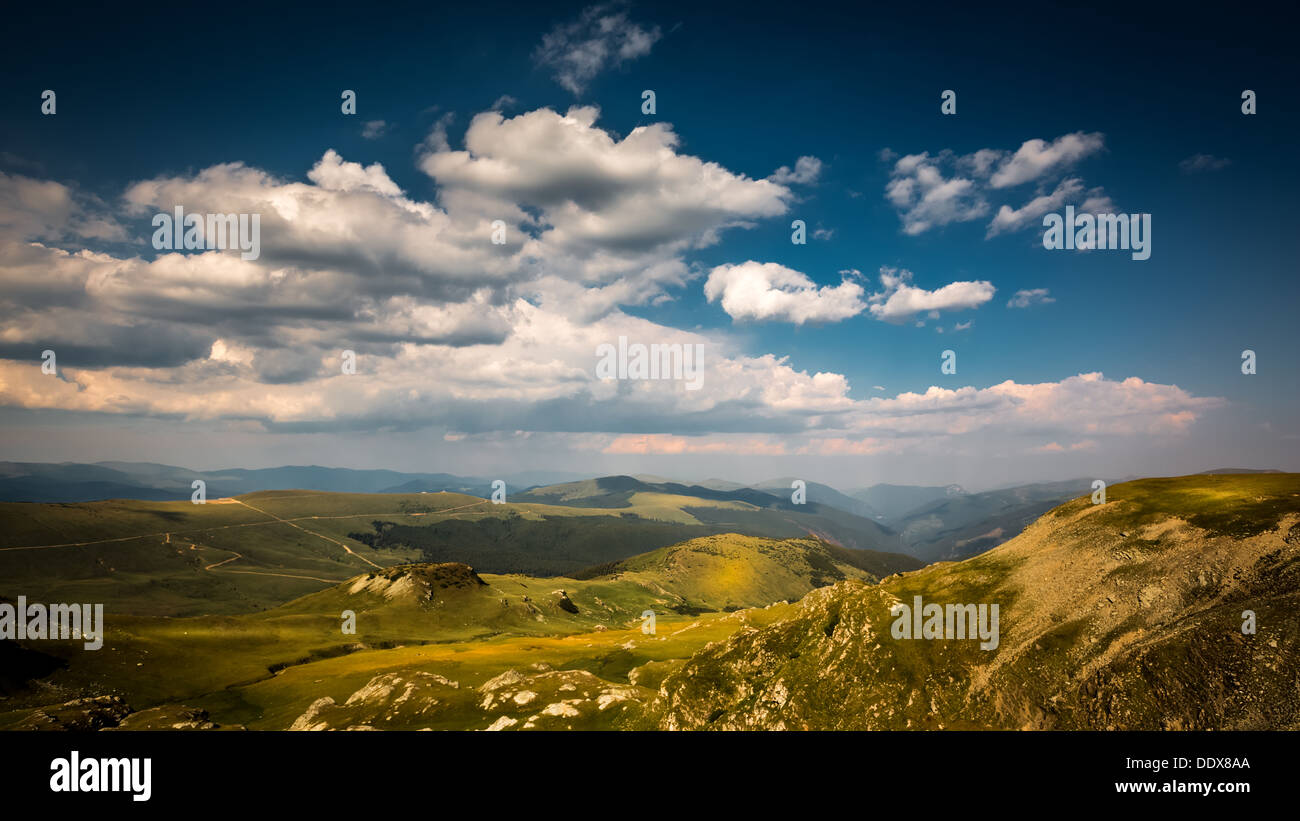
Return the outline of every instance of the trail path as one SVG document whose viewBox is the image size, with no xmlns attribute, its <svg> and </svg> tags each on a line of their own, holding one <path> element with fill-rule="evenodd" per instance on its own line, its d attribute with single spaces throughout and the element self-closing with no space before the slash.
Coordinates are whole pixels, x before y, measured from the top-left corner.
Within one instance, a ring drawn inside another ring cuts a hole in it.
<svg viewBox="0 0 1300 821">
<path fill-rule="evenodd" d="M 381 565 L 375 563 L 355 552 L 345 543 L 308 529 L 297 524 L 293 521 L 279 518 L 268 512 L 241 500 L 235 499 L 238 503 L 250 509 L 271 517 L 277 521 L 287 524 L 301 531 L 317 537 L 343 548 L 346 553 L 368 564 L 377 569 L 384 569 Z M 326 518 L 350 518 L 348 517 L 322 517 Z M 323 518 L 321 517 L 301 517 L 305 518 Z"/>
</svg>

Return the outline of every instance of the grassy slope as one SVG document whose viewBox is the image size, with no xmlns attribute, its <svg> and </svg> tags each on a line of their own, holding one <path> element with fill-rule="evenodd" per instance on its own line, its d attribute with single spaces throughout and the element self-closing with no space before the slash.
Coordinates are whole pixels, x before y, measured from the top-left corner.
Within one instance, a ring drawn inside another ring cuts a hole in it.
<svg viewBox="0 0 1300 821">
<path fill-rule="evenodd" d="M 43 648 L 70 661 L 69 667 L 44 679 L 62 699 L 105 693 L 122 694 L 136 711 L 169 702 L 209 708 L 215 720 L 283 728 L 304 711 L 312 698 L 357 688 L 378 673 L 425 671 L 480 682 L 522 661 L 543 659 L 560 669 L 583 669 L 624 683 L 633 667 L 683 658 L 706 643 L 722 638 L 742 623 L 714 611 L 727 607 L 761 607 L 777 600 L 798 598 L 816 586 L 844 578 L 871 578 L 865 571 L 832 560 L 827 545 L 811 540 L 784 542 L 744 537 L 715 537 L 669 548 L 634 561 L 628 572 L 580 580 L 485 574 L 480 578 L 464 565 L 416 565 L 379 569 L 257 615 L 187 618 L 115 617 L 103 651 L 88 654 L 75 643 L 47 642 Z M 645 609 L 657 612 L 659 636 L 641 636 L 640 618 Z M 356 612 L 357 634 L 342 635 L 339 616 L 345 610 Z M 10 708 L 51 700 L 48 692 L 12 700 Z M 0 716 L 0 727 L 26 715 L 21 709 Z M 482 716 L 472 712 L 446 722 L 477 722 Z M 766 619 L 772 611 L 763 610 L 741 620 Z"/>
<path fill-rule="evenodd" d="M 929 566 L 871 588 L 851 581 L 809 594 L 786 619 L 703 650 L 668 678 L 653 725 L 671 728 L 1084 728 L 1088 729 L 1295 728 L 1300 722 L 1294 675 L 1300 667 L 1300 633 L 1293 616 L 1300 601 L 1300 474 L 1147 479 L 1111 486 L 1105 506 L 1081 498 L 1054 509 L 1015 539 L 974 559 Z M 982 651 L 973 640 L 894 640 L 890 607 L 918 595 L 929 603 L 998 603 L 1001 611 L 1000 647 Z M 1257 613 L 1258 634 L 1242 635 L 1242 614 L 1247 609 Z"/>
<path fill-rule="evenodd" d="M 664 548 L 611 565 L 606 570 L 609 577 L 680 597 L 687 604 L 710 610 L 732 610 L 784 600 L 796 600 L 815 588 L 848 578 L 876 581 L 874 576 L 848 563 L 836 560 L 825 543 L 810 539 L 780 541 L 730 534 L 725 536 L 704 537 Z"/>
<path fill-rule="evenodd" d="M 114 501 L 68 504 L 0 504 L 0 577 L 8 583 L 0 595 L 26 595 L 30 600 L 103 602 L 111 613 L 149 615 L 237 614 L 261 610 L 341 581 L 363 570 L 412 561 L 465 561 L 483 569 L 544 575 L 561 574 L 708 533 L 724 533 L 739 516 L 741 529 L 781 536 L 804 536 L 812 527 L 797 523 L 800 515 L 761 510 L 743 502 L 653 493 L 631 494 L 622 507 L 578 507 L 527 502 L 495 505 L 476 497 L 452 493 L 408 494 L 363 494 L 304 491 L 266 491 L 209 503 Z M 378 550 L 351 536 L 375 532 L 375 522 L 392 528 Z"/>
</svg>

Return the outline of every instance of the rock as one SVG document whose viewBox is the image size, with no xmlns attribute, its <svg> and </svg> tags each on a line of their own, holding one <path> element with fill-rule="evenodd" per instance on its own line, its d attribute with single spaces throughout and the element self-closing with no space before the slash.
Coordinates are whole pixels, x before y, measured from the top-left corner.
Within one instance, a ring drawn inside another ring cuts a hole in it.
<svg viewBox="0 0 1300 821">
<path fill-rule="evenodd" d="M 574 614 L 578 614 L 579 610 L 567 595 L 566 591 L 562 590 L 556 590 L 551 593 L 558 599 L 556 603 L 559 608 L 567 612 Z"/>
<path fill-rule="evenodd" d="M 486 729 L 488 731 L 499 731 L 507 729 L 518 724 L 518 720 L 507 716 L 501 716 Z"/>
</svg>

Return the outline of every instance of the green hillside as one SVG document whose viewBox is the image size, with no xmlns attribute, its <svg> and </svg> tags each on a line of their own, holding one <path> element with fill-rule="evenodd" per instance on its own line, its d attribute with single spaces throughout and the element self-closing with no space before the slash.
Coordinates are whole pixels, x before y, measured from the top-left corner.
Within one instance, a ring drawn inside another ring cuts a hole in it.
<svg viewBox="0 0 1300 821">
<path fill-rule="evenodd" d="M 114 694 L 135 712 L 166 708 L 124 726 L 154 726 L 157 718 L 203 708 L 218 725 L 288 726 L 320 694 L 323 670 L 352 670 L 328 688 L 364 685 L 379 670 L 403 670 L 414 656 L 442 659 L 425 673 L 464 676 L 462 661 L 484 679 L 503 673 L 531 646 L 556 669 L 573 668 L 624 681 L 637 666 L 675 663 L 707 642 L 723 638 L 738 625 L 765 621 L 776 609 L 734 620 L 721 611 L 760 608 L 801 597 L 817 587 L 847 578 L 874 579 L 867 572 L 835 557 L 855 553 L 813 540 L 782 541 L 736 536 L 696 539 L 632 559 L 615 571 L 578 579 L 479 574 L 463 563 L 411 564 L 375 569 L 264 612 L 250 615 L 183 618 L 119 616 L 110 621 L 104 652 L 86 653 L 76 642 L 45 642 L 42 656 L 23 660 L 43 682 L 39 688 L 12 687 L 8 716 L 0 715 L 0 727 L 32 720 L 32 708 L 57 694 L 62 700 Z M 654 611 L 660 632 L 652 637 L 641 633 L 643 612 Z M 345 610 L 355 617 L 355 633 L 342 632 Z M 448 721 L 480 721 L 475 712 Z M 312 670 L 316 677 L 303 681 L 298 669 Z M 304 688 L 312 698 L 300 703 Z"/>
<path fill-rule="evenodd" d="M 761 630 L 739 633 L 693 657 L 664 681 L 652 724 L 662 728 L 911 729 L 1288 729 L 1300 728 L 1300 701 L 1295 688 L 1295 671 L 1300 668 L 1300 630 L 1294 616 L 1300 601 L 1300 474 L 1270 474 L 1143 480 L 1110 486 L 1104 506 L 1079 499 L 1055 508 L 1013 540 L 966 562 L 936 564 L 871 587 L 851 580 L 811 593 L 786 617 Z M 997 603 L 1000 608 L 1000 641 L 995 651 L 980 650 L 979 642 L 959 639 L 907 640 L 893 637 L 891 607 L 917 597 L 933 603 Z M 1244 612 L 1255 614 L 1257 633 L 1243 633 Z"/>
<path fill-rule="evenodd" d="M 818 512 L 763 509 L 743 501 L 637 490 L 614 502 L 602 496 L 574 499 L 582 505 L 545 504 L 535 499 L 556 497 L 521 494 L 507 505 L 456 493 L 368 494 L 303 491 L 266 491 L 199 504 L 119 500 L 64 504 L 0 503 L 0 577 L 32 600 L 104 602 L 112 613 L 179 616 L 257 612 L 329 586 L 363 571 L 412 562 L 464 562 L 483 572 L 548 576 L 569 574 L 700 536 L 734 532 L 773 538 L 798 538 L 813 534 L 851 548 L 869 547 L 877 541 L 874 524 L 832 509 Z M 905 557 L 884 557 L 882 568 L 907 561 Z"/>
</svg>

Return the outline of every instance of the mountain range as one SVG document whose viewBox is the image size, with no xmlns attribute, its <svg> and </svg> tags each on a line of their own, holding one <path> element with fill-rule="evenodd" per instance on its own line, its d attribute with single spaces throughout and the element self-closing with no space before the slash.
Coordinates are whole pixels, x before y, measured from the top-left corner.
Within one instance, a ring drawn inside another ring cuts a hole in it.
<svg viewBox="0 0 1300 821">
<path fill-rule="evenodd" d="M 459 558 L 431 562 L 413 545 L 369 545 L 345 535 L 361 521 L 417 528 L 453 521 L 635 520 L 746 513 L 753 522 L 776 522 L 792 513 L 741 488 L 686 495 L 672 483 L 620 477 L 544 487 L 529 500 L 497 505 L 462 494 L 361 494 L 261 492 L 205 505 L 171 502 L 1 505 L 0 575 L 35 601 L 103 600 L 109 606 L 104 652 L 87 652 L 75 641 L 0 641 L 0 729 L 481 729 L 1192 729 L 1300 729 L 1294 673 L 1300 666 L 1300 474 L 1221 473 L 1111 484 L 1104 504 L 1082 495 L 1050 508 L 1005 543 L 970 558 L 927 564 L 895 554 L 853 549 L 809 533 L 789 538 L 708 532 L 644 551 L 616 536 L 609 559 L 560 575 L 485 572 L 473 564 L 478 545 L 465 541 Z M 924 601 L 941 608 L 998 608 L 989 633 L 982 609 L 978 635 L 900 628 L 899 607 Z"/>
</svg>

